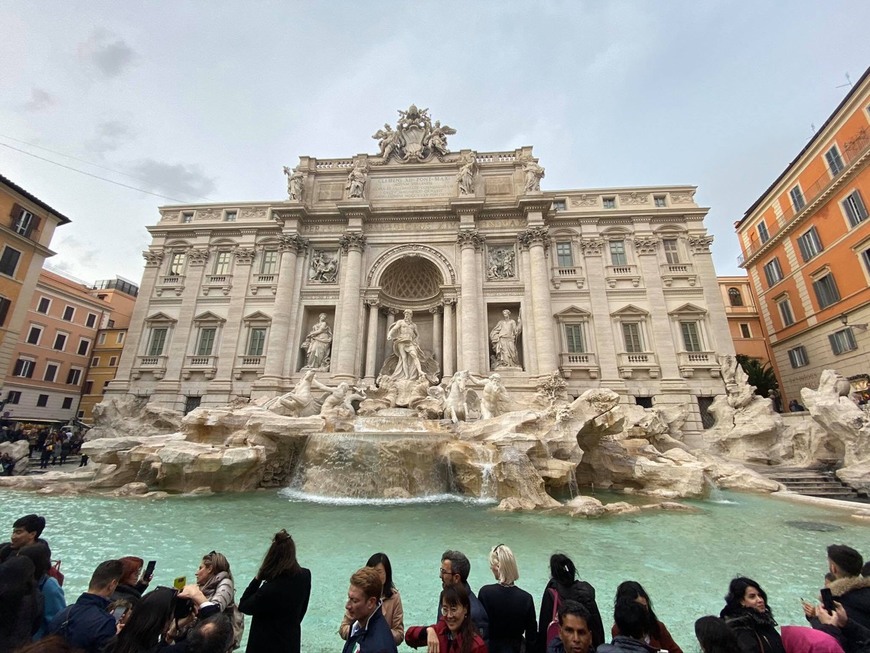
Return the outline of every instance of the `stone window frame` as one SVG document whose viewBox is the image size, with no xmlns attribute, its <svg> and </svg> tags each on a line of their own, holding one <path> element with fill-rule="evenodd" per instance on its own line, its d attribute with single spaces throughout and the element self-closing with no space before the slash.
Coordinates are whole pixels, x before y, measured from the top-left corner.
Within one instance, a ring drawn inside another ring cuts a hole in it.
<svg viewBox="0 0 870 653">
<path fill-rule="evenodd" d="M 801 186 L 800 180 L 788 190 L 788 195 L 795 215 L 799 213 L 805 208 L 807 204 L 806 197 Z"/>
<path fill-rule="evenodd" d="M 76 351 L 78 356 L 88 356 L 92 350 L 92 346 L 93 342 L 90 338 L 83 337 L 79 337 L 79 340 Z M 85 351 L 81 352 L 83 343 L 86 344 Z"/>
<path fill-rule="evenodd" d="M 773 299 L 773 300 L 777 307 L 777 311 L 784 328 L 794 325 L 797 321 L 790 300 L 788 292 L 779 295 Z M 786 320 L 786 313 L 783 309 L 784 306 L 787 307 L 787 311 L 790 321 Z"/>
<path fill-rule="evenodd" d="M 259 311 L 243 318 L 243 323 L 245 327 L 245 338 L 239 342 L 243 344 L 243 348 L 239 355 L 246 356 L 266 356 L 268 352 L 269 340 L 272 319 L 268 316 Z M 261 353 L 249 353 L 252 343 L 252 336 L 254 329 L 264 328 L 263 344 Z"/>
<path fill-rule="evenodd" d="M 827 168 L 832 179 L 845 169 L 846 167 L 836 142 L 834 142 L 829 149 L 825 151 L 824 156 Z"/>
<path fill-rule="evenodd" d="M 84 378 L 84 369 L 79 366 L 71 366 L 68 371 L 67 378 L 65 383 L 69 385 L 79 386 Z"/>
<path fill-rule="evenodd" d="M 774 256 L 762 266 L 763 271 L 769 288 L 773 287 L 784 280 L 785 276 L 782 270 L 782 267 L 778 256 Z"/>
<path fill-rule="evenodd" d="M 36 360 L 34 357 L 25 355 L 19 355 L 13 367 L 12 376 L 23 378 L 32 378 L 36 365 Z"/>
<path fill-rule="evenodd" d="M 144 327 L 148 337 L 142 338 L 142 345 L 141 356 L 150 357 L 165 356 L 172 339 L 177 322 L 177 320 L 169 316 L 161 312 L 144 319 Z M 153 340 L 155 332 L 161 329 L 165 329 L 165 336 L 159 353 L 152 353 Z"/>
<path fill-rule="evenodd" d="M 676 352 L 695 353 L 714 351 L 711 341 L 708 324 L 709 314 L 707 310 L 694 304 L 688 303 L 668 312 L 675 336 Z M 685 335 L 683 331 L 683 323 L 693 323 L 696 327 L 699 349 L 690 349 L 686 346 Z"/>
<path fill-rule="evenodd" d="M 820 310 L 826 309 L 841 301 L 841 295 L 832 271 L 829 266 L 826 265 L 809 275 L 814 294 Z"/>
<path fill-rule="evenodd" d="M 561 353 L 581 353 L 592 354 L 596 353 L 596 349 L 592 340 L 591 336 L 594 332 L 592 326 L 593 320 L 593 316 L 591 312 L 577 306 L 571 305 L 554 316 L 559 324 L 560 340 Z M 584 351 L 570 351 L 567 333 L 567 326 L 579 326 L 581 330 L 581 337 L 584 347 Z"/>
<path fill-rule="evenodd" d="M 653 354 L 655 350 L 655 344 L 652 339 L 650 327 L 650 312 L 634 305 L 629 305 L 611 313 L 611 318 L 614 325 L 614 343 L 619 345 L 617 351 L 621 353 L 644 353 Z M 627 323 L 637 323 L 640 346 L 640 351 L 627 351 L 623 324 Z"/>
<path fill-rule="evenodd" d="M 277 245 L 272 246 L 264 246 L 262 250 L 261 249 L 259 270 L 258 274 L 265 275 L 277 275 L 280 269 L 281 253 Z M 271 255 L 274 254 L 273 268 L 270 272 L 264 268 L 267 261 L 267 254 Z"/>
<path fill-rule="evenodd" d="M 851 326 L 846 326 L 845 328 L 839 329 L 828 335 L 829 341 L 833 354 L 838 356 L 849 352 L 857 350 L 857 342 L 855 338 L 853 330 Z M 842 335 L 842 338 L 838 337 Z"/>
<path fill-rule="evenodd" d="M 630 243 L 631 239 L 631 234 L 626 231 L 619 231 L 610 233 L 604 235 L 607 247 L 607 265 L 613 267 L 624 267 L 632 265 L 633 258 L 634 258 Z M 613 259 L 613 253 L 610 246 L 614 242 L 621 242 L 623 249 L 622 254 L 625 260 L 623 263 L 616 263 Z"/>
<path fill-rule="evenodd" d="M 733 307 L 741 307 L 745 306 L 743 299 L 742 293 L 739 288 L 735 286 L 730 286 L 727 291 L 729 301 L 729 305 Z"/>
<path fill-rule="evenodd" d="M 803 345 L 799 345 L 786 351 L 787 353 L 791 367 L 796 369 L 802 367 L 808 366 L 810 362 L 808 356 L 806 349 Z"/>
<path fill-rule="evenodd" d="M 70 333 L 65 331 L 57 330 L 55 334 L 54 340 L 51 348 L 56 351 L 65 351 L 67 345 L 69 341 Z M 62 345 L 58 347 L 59 337 L 63 337 Z"/>
<path fill-rule="evenodd" d="M 745 339 L 749 339 L 753 337 L 752 334 L 751 327 L 750 323 L 740 322 L 742 323 L 738 323 L 741 334 L 741 337 Z"/>
<path fill-rule="evenodd" d="M 668 206 L 667 201 L 667 195 L 654 195 L 653 197 L 654 207 L 661 208 L 665 208 Z"/>
<path fill-rule="evenodd" d="M 212 276 L 231 276 L 233 273 L 233 262 L 232 249 L 224 244 L 215 248 L 211 273 Z"/>
<path fill-rule="evenodd" d="M 673 233 L 661 234 L 662 252 L 665 258 L 665 263 L 668 265 L 681 265 L 685 264 L 685 257 L 681 241 L 677 233 Z M 675 245 L 673 251 L 669 252 L 666 245 L 667 242 L 671 242 Z M 676 256 L 676 260 L 669 260 L 669 254 L 672 254 Z"/>
<path fill-rule="evenodd" d="M 854 188 L 838 202 L 846 222 L 846 226 L 848 230 L 854 229 L 866 221 L 870 215 L 867 206 L 859 189 Z"/>
<path fill-rule="evenodd" d="M 765 219 L 761 219 L 757 225 L 756 224 L 756 229 L 759 239 L 762 244 L 767 242 L 770 238 L 769 231 L 767 227 Z"/>
<path fill-rule="evenodd" d="M 573 239 L 569 238 L 556 238 L 553 249 L 557 268 L 572 268 L 576 266 L 576 258 L 574 254 L 574 246 Z M 563 265 L 560 258 L 565 255 L 559 252 L 559 248 L 567 245 L 567 255 L 570 260 L 569 264 Z"/>
<path fill-rule="evenodd" d="M 61 319 L 67 322 L 74 322 L 76 313 L 76 307 L 72 305 L 67 304 L 64 308 Z M 66 316 L 69 315 L 69 317 Z"/>
<path fill-rule="evenodd" d="M 238 220 L 239 210 L 236 208 L 228 208 L 223 211 L 222 221 L 227 222 L 237 222 Z"/>
<path fill-rule="evenodd" d="M 48 315 L 50 311 L 52 303 L 52 299 L 44 295 L 40 297 L 37 306 L 36 311 L 41 314 Z M 43 302 L 47 302 L 47 305 L 45 306 L 45 310 L 41 310 L 43 306 Z"/>
<path fill-rule="evenodd" d="M 24 343 L 28 345 L 39 346 L 42 338 L 45 332 L 45 326 L 43 325 L 31 323 L 27 333 L 27 337 L 25 338 Z M 37 332 L 35 342 L 31 342 L 31 337 L 34 332 Z"/>
<path fill-rule="evenodd" d="M 191 338 L 189 354 L 191 356 L 203 357 L 208 356 L 217 356 L 216 352 L 219 351 L 222 333 L 226 320 L 210 311 L 207 311 L 193 318 L 192 323 L 194 328 L 191 331 Z M 215 329 L 214 336 L 211 345 L 209 353 L 199 353 L 202 334 L 205 329 Z"/>
<path fill-rule="evenodd" d="M 804 263 L 808 262 L 823 252 L 824 248 L 815 225 L 812 226 L 795 239 L 802 259 Z"/>
<path fill-rule="evenodd" d="M 184 277 L 186 273 L 186 269 L 188 261 L 186 246 L 184 249 L 178 248 L 170 249 L 167 259 L 166 276 L 171 276 Z"/>
<path fill-rule="evenodd" d="M 47 360 L 44 367 L 42 380 L 49 383 L 53 383 L 57 382 L 57 377 L 62 365 L 60 361 L 52 360 Z M 53 367 L 53 372 L 49 379 L 49 369 Z"/>
<path fill-rule="evenodd" d="M 183 224 L 189 224 L 193 222 L 195 218 L 196 210 L 192 211 L 181 211 L 179 217 L 179 222 Z"/>
</svg>

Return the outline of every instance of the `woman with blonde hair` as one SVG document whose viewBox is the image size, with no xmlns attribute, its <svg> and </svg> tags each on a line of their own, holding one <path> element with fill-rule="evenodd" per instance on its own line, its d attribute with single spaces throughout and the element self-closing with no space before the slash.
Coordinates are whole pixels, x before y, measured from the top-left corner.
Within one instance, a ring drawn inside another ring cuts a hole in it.
<svg viewBox="0 0 870 653">
<path fill-rule="evenodd" d="M 510 548 L 503 544 L 499 544 L 490 551 L 490 566 L 497 583 L 481 587 L 478 597 L 489 618 L 489 638 L 488 645 L 490 653 L 517 653 L 534 650 L 537 634 L 537 617 L 532 596 L 527 592 L 516 586 L 515 582 L 519 577 L 518 567 L 513 553 Z"/>
</svg>

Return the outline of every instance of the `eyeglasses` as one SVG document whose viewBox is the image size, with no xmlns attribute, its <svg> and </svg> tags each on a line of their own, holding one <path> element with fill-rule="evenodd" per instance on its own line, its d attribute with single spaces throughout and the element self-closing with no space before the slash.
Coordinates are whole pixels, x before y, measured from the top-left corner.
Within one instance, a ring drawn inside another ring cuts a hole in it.
<svg viewBox="0 0 870 653">
<path fill-rule="evenodd" d="M 460 611 L 465 608 L 462 606 L 441 606 L 441 614 L 445 616 L 456 616 Z"/>
<path fill-rule="evenodd" d="M 439 575 L 444 576 L 449 576 L 456 575 L 456 572 L 452 572 L 451 570 L 447 570 L 442 567 L 442 568 L 439 569 Z"/>
</svg>

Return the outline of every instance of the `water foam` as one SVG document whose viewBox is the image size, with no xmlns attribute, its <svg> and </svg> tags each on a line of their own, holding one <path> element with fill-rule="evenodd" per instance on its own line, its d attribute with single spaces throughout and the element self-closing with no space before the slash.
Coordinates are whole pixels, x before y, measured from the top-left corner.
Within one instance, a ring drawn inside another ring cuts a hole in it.
<svg viewBox="0 0 870 653">
<path fill-rule="evenodd" d="M 484 506 L 498 503 L 496 499 L 490 498 L 468 497 L 456 494 L 446 493 L 404 498 L 339 497 L 311 494 L 292 488 L 284 488 L 278 492 L 279 496 L 294 502 L 302 502 L 327 505 L 352 506 L 356 505 L 393 506 L 450 503 L 459 503 L 467 505 L 477 505 Z"/>
</svg>

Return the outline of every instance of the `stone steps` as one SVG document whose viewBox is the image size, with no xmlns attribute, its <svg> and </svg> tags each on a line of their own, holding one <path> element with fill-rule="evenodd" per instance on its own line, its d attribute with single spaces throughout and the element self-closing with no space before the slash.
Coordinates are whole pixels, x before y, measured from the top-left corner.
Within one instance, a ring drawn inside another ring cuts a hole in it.
<svg viewBox="0 0 870 653">
<path fill-rule="evenodd" d="M 861 495 L 853 489 L 839 480 L 831 469 L 821 468 L 758 467 L 757 471 L 772 479 L 785 485 L 789 491 L 803 495 L 854 501 L 862 501 Z"/>
</svg>

